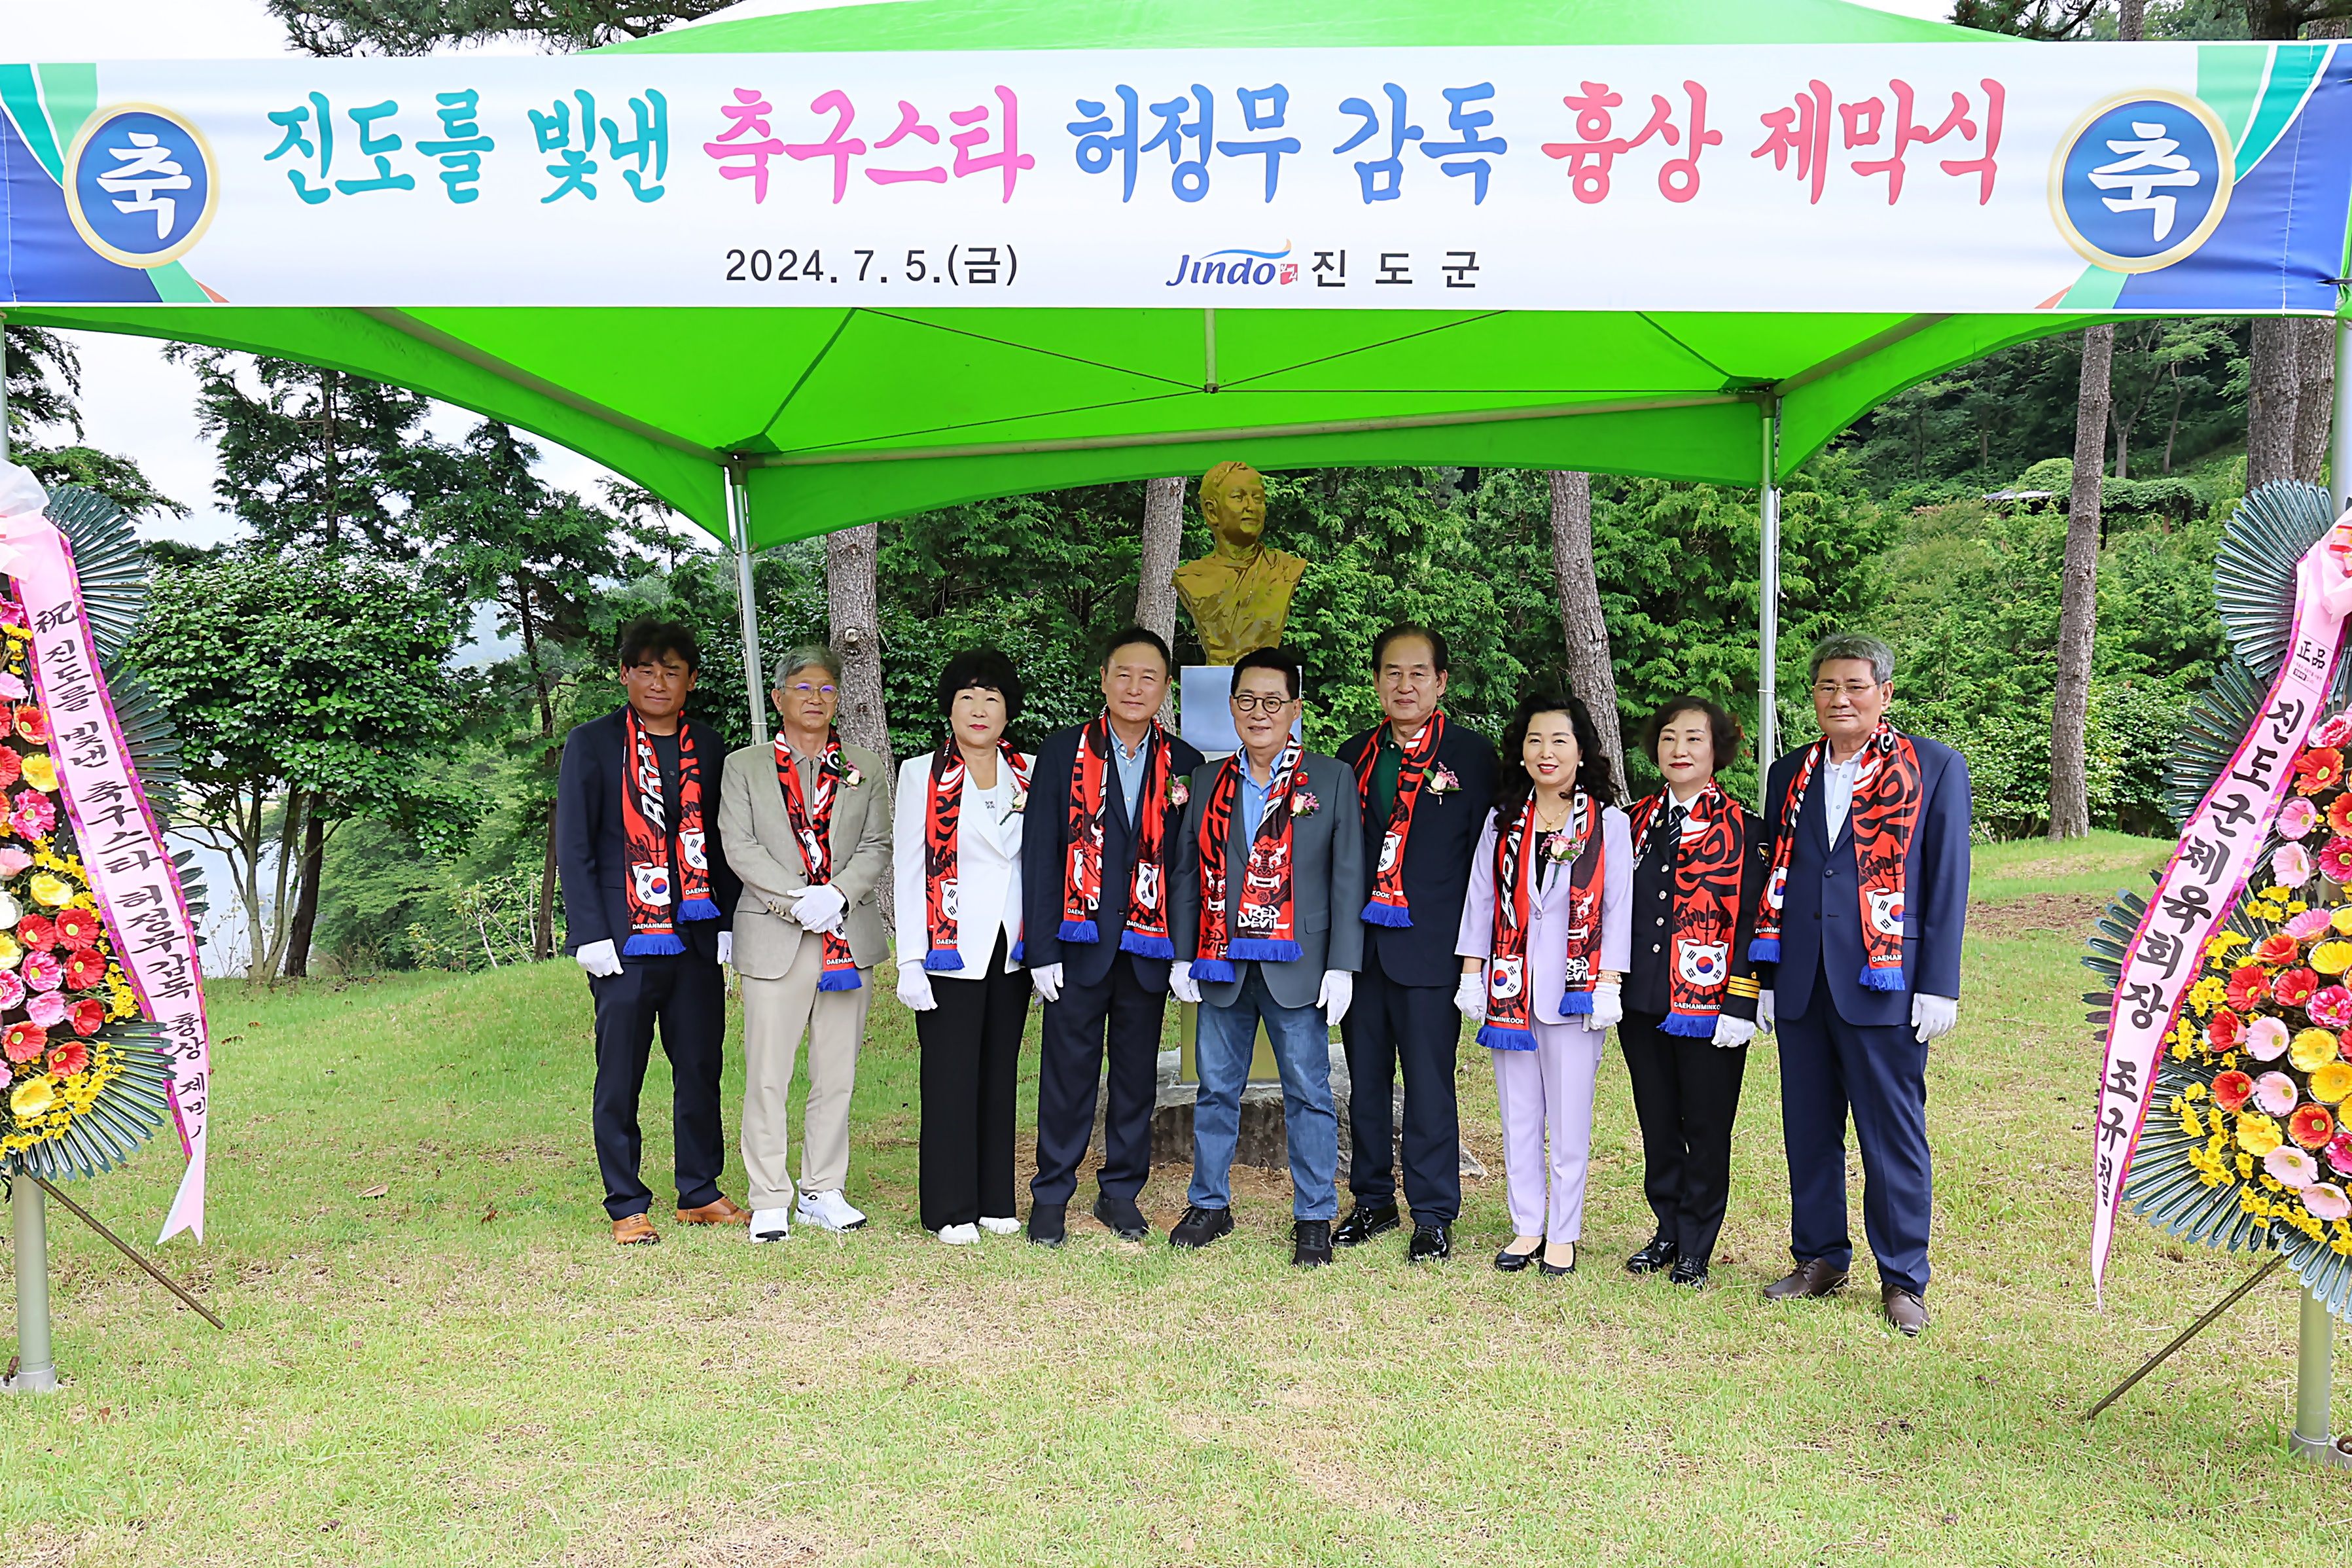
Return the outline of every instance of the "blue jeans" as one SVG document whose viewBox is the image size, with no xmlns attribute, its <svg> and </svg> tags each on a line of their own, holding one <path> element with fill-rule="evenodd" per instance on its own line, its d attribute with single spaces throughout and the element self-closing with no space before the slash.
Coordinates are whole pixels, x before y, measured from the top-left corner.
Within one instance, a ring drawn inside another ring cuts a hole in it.
<svg viewBox="0 0 2352 1568">
<path fill-rule="evenodd" d="M 1247 1077 L 1261 1018 L 1277 1062 L 1284 1091 L 1286 1138 L 1294 1191 L 1294 1215 L 1299 1220 L 1330 1220 L 1336 1217 L 1337 1122 L 1329 1079 L 1328 1030 L 1320 1006 L 1284 1007 L 1272 999 L 1255 963 L 1251 963 L 1235 1003 L 1226 1008 L 1203 1004 L 1199 1009 L 1195 1055 L 1200 1079 L 1195 1113 L 1195 1159 L 1188 1202 L 1194 1206 L 1217 1210 L 1230 1206 L 1230 1169 L 1237 1142 L 1241 1097 Z"/>
</svg>

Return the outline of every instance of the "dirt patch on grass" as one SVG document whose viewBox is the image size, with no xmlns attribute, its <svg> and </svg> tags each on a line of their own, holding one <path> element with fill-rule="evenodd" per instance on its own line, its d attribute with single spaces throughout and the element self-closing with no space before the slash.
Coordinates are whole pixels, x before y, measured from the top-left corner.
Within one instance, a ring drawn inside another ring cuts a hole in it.
<svg viewBox="0 0 2352 1568">
<path fill-rule="evenodd" d="M 2032 894 L 1998 902 L 1974 901 L 1968 910 L 1968 935 L 1997 939 L 2015 938 L 2032 934 L 2053 934 L 2086 937 L 2108 901 L 2105 897 L 2079 894 Z"/>
</svg>

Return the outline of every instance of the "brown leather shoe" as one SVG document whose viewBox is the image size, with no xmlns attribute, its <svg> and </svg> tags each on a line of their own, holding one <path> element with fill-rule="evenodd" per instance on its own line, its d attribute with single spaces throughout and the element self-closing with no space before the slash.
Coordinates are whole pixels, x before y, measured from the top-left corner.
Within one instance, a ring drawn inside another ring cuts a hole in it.
<svg viewBox="0 0 2352 1568">
<path fill-rule="evenodd" d="M 661 1239 L 653 1227 L 647 1215 L 641 1213 L 613 1221 L 614 1242 L 623 1246 L 656 1243 Z"/>
<path fill-rule="evenodd" d="M 676 1212 L 676 1219 L 682 1224 L 705 1225 L 748 1225 L 751 1217 L 751 1212 L 735 1204 L 723 1194 L 710 1204 L 691 1209 L 679 1208 Z"/>
<path fill-rule="evenodd" d="M 1917 1337 L 1928 1324 L 1929 1317 L 1926 1303 L 1920 1296 L 1902 1288 L 1889 1285 L 1882 1288 L 1883 1308 L 1888 1321 L 1906 1337 Z"/>
<path fill-rule="evenodd" d="M 1790 1273 L 1766 1288 L 1763 1293 L 1767 1300 L 1819 1299 L 1843 1289 L 1848 1283 L 1848 1273 L 1819 1258 L 1800 1262 Z"/>
</svg>

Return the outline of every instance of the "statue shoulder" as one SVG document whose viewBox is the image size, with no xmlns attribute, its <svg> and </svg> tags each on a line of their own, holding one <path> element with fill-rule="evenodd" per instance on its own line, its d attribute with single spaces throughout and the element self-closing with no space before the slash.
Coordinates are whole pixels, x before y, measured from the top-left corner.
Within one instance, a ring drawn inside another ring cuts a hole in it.
<svg viewBox="0 0 2352 1568">
<path fill-rule="evenodd" d="M 1179 587 L 1193 591 L 1215 591 L 1231 584 L 1235 576 L 1232 567 L 1213 554 L 1182 563 L 1171 574 L 1172 580 Z"/>
<path fill-rule="evenodd" d="M 1263 558 L 1283 583 L 1294 586 L 1300 581 L 1308 565 L 1306 558 L 1266 546 L 1262 552 Z"/>
</svg>

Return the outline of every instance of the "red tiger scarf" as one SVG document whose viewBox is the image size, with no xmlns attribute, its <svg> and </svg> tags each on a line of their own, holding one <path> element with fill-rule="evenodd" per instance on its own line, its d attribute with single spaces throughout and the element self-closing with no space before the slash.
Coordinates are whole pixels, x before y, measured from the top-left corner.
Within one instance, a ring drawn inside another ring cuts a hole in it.
<svg viewBox="0 0 2352 1568">
<path fill-rule="evenodd" d="M 1535 1049 L 1527 944 L 1538 879 L 1534 799 L 1531 795 L 1506 826 L 1498 816 L 1494 873 L 1495 904 L 1486 981 L 1488 1004 L 1477 1043 L 1496 1050 Z M 1605 885 L 1605 837 L 1599 832 L 1599 809 L 1586 791 L 1576 790 L 1566 828 L 1550 841 L 1549 858 L 1568 864 L 1570 882 L 1565 971 L 1567 986 L 1559 1009 L 1564 1016 L 1591 1013 L 1601 932 L 1600 904 Z M 1582 864 L 1589 847 L 1590 865 Z"/>
<path fill-rule="evenodd" d="M 1089 943 L 1100 941 L 1096 916 L 1100 906 L 1109 772 L 1115 742 L 1106 714 L 1081 731 L 1070 784 L 1062 921 L 1057 934 L 1062 942 Z M 1166 895 L 1166 813 L 1181 781 L 1171 780 L 1169 736 L 1154 720 L 1136 814 L 1136 842 L 1126 923 L 1119 943 L 1121 950 L 1150 958 L 1173 959 Z"/>
<path fill-rule="evenodd" d="M 1232 895 L 1226 867 L 1234 814 L 1241 788 L 1244 755 L 1236 752 L 1223 763 L 1201 816 L 1198 843 L 1201 910 L 1199 939 L 1192 973 L 1197 981 L 1222 982 L 1234 980 L 1238 962 L 1297 962 L 1303 953 L 1296 936 L 1292 820 L 1298 803 L 1293 798 L 1304 777 L 1301 746 L 1292 740 L 1276 759 L 1268 784 L 1264 815 L 1252 838 L 1238 900 Z"/>
<path fill-rule="evenodd" d="M 1867 990 L 1898 991 L 1905 988 L 1902 949 L 1906 858 L 1922 800 L 1922 777 L 1913 742 L 1883 721 L 1864 744 L 1850 813 L 1865 961 L 1858 984 Z M 1749 955 L 1752 962 L 1778 962 L 1780 952 L 1780 923 L 1792 847 L 1806 793 L 1828 747 L 1819 740 L 1807 750 L 1786 796 L 1775 833 L 1770 869 Z"/>
<path fill-rule="evenodd" d="M 1678 845 L 1662 846 L 1674 866 L 1674 894 L 1669 920 L 1668 1015 L 1661 1028 L 1670 1035 L 1701 1038 L 1711 1036 L 1725 992 L 1742 889 L 1746 814 L 1712 779 L 1688 805 Z M 1669 796 L 1663 791 L 1634 805 L 1631 816 L 1636 861 L 1645 858 L 1652 826 L 1667 820 Z"/>
<path fill-rule="evenodd" d="M 968 767 L 960 751 L 950 742 L 933 755 L 925 837 L 927 950 L 923 965 L 928 972 L 952 972 L 964 967 L 959 947 L 958 855 L 961 805 Z M 1000 740 L 1000 765 L 1009 770 L 1015 790 L 1014 812 L 1023 809 L 1028 787 L 1028 775 L 1018 752 L 1008 742 Z M 1011 955 L 1013 963 L 1022 962 L 1022 943 L 1016 941 Z"/>
<path fill-rule="evenodd" d="M 780 735 L 773 743 L 776 765 L 792 831 L 798 842 L 810 885 L 831 882 L 830 830 L 833 808 L 844 767 L 838 736 L 829 732 L 824 751 L 818 761 L 813 800 L 804 797 L 789 742 Z M 836 991 L 860 988 L 862 982 L 845 931 L 846 910 L 839 931 L 820 933 L 824 971 L 818 984 L 819 991 Z"/>
<path fill-rule="evenodd" d="M 681 718 L 677 731 L 679 800 L 676 838 L 677 868 L 682 884 L 674 921 L 667 816 L 657 755 L 633 709 L 624 709 L 627 769 L 622 792 L 622 828 L 631 872 L 625 890 L 632 932 L 621 949 L 624 955 L 678 954 L 687 951 L 675 922 L 716 919 L 720 913 L 710 894 L 698 757 L 693 727 Z"/>
<path fill-rule="evenodd" d="M 1404 862 L 1413 808 L 1447 727 L 1442 711 L 1432 716 L 1405 749 L 1399 769 L 1394 797 L 1369 900 L 1360 917 L 1369 923 L 1404 928 L 1413 924 L 1403 886 Z M 1370 818 L 1374 774 L 1381 748 L 1381 736 L 1376 730 L 1356 763 L 1360 795 L 1365 816 Z"/>
</svg>

